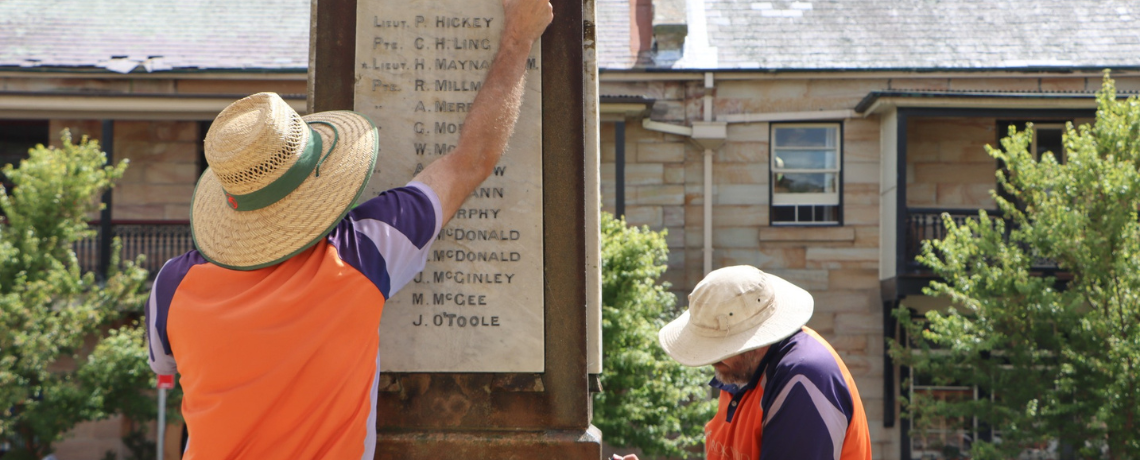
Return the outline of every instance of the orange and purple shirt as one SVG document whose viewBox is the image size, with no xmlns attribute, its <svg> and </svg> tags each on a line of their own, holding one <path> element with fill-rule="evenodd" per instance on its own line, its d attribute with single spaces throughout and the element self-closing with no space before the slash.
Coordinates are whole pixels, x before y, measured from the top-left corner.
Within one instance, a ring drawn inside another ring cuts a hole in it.
<svg viewBox="0 0 1140 460">
<path fill-rule="evenodd" d="M 353 209 L 326 238 L 282 263 L 251 271 L 234 271 L 209 263 L 195 250 L 168 261 L 155 279 L 147 309 L 150 366 L 157 374 L 179 374 L 183 392 L 182 412 L 191 435 L 183 459 L 372 459 L 375 447 L 376 400 L 379 365 L 379 326 L 384 302 L 424 268 L 430 244 L 438 236 L 442 219 L 439 198 L 426 184 L 414 182 L 405 187 L 389 190 Z"/>
<path fill-rule="evenodd" d="M 834 349 L 813 330 L 804 326 L 800 332 L 770 346 L 751 381 L 742 387 L 722 383 L 714 378 L 710 385 L 721 390 L 717 415 L 706 426 L 706 459 L 711 460 L 766 460 L 789 459 L 828 460 L 868 460 L 872 458 L 868 424 L 854 379 Z"/>
</svg>

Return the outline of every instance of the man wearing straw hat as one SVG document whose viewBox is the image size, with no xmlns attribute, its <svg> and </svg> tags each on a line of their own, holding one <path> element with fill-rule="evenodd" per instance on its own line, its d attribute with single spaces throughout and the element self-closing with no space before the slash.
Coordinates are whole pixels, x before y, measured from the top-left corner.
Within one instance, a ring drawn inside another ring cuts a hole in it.
<svg viewBox="0 0 1140 460">
<path fill-rule="evenodd" d="M 709 384 L 720 392 L 718 414 L 705 426 L 707 460 L 776 459 L 871 460 L 871 450 L 867 421 L 854 380 L 840 357 L 819 334 L 805 326 L 813 311 L 813 298 L 809 293 L 781 278 L 750 266 L 733 266 L 712 271 L 699 283 L 689 297 L 689 309 L 658 332 L 661 345 L 678 363 L 693 367 L 713 365 L 715 376 Z"/>
<path fill-rule="evenodd" d="M 346 110 L 300 116 L 274 93 L 260 93 L 235 102 L 220 113 L 205 138 L 205 154 L 210 167 L 198 181 L 191 207 L 191 225 L 197 250 L 168 261 L 155 280 L 147 308 L 150 365 L 158 374 L 180 373 L 184 395 L 182 413 L 191 432 L 184 459 L 372 459 L 375 445 L 377 379 L 379 367 L 378 330 L 383 303 L 424 267 L 430 244 L 466 198 L 490 174 L 503 151 L 518 116 L 530 48 L 553 18 L 549 0 L 503 0 L 505 23 L 496 57 L 467 117 L 456 150 L 429 165 L 407 185 L 354 206 L 373 170 L 380 141 L 377 130 L 366 117 Z"/>
</svg>

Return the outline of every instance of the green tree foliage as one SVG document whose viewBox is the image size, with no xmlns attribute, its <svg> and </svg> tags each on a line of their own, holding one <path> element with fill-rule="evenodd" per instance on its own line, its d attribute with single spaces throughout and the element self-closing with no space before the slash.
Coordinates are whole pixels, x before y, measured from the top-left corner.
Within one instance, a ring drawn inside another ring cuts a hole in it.
<svg viewBox="0 0 1140 460">
<path fill-rule="evenodd" d="M 972 454 L 980 458 L 1015 458 L 1021 449 L 1058 440 L 1084 458 L 1140 459 L 1140 169 L 1140 100 L 1117 100 L 1114 84 L 1107 74 L 1099 94 L 1095 126 L 1065 127 L 1065 162 L 1061 165 L 1051 153 L 1038 160 L 1029 151 L 1032 126 L 1001 141 L 1002 149 L 986 149 L 1009 169 L 998 173 L 998 183 L 1013 199 L 994 195 L 1003 216 L 998 219 L 983 212 L 958 226 L 946 215 L 942 217 L 948 232 L 945 240 L 925 242 L 919 260 L 945 281 L 932 283 L 926 294 L 950 298 L 957 308 L 944 312 L 929 312 L 924 321 L 911 321 L 903 308 L 897 312 L 914 342 L 910 350 L 892 343 L 892 355 L 933 378 L 937 384 L 975 385 L 987 397 L 974 401 L 939 401 L 917 393 L 907 409 L 919 421 L 936 418 L 968 420 L 972 417 L 996 431 L 994 442 L 975 442 Z M 1056 262 L 1058 275 L 1033 271 L 1042 259 Z"/>
<path fill-rule="evenodd" d="M 37 459 L 47 454 L 62 434 L 81 421 L 101 419 L 119 411 L 143 420 L 157 410 L 142 408 L 151 398 L 141 391 L 154 385 L 146 364 L 142 328 L 135 324 L 113 330 L 91 350 L 87 341 L 103 335 L 113 323 L 123 324 L 127 311 L 137 312 L 144 299 L 141 291 L 147 272 L 132 263 L 119 263 L 119 244 L 116 240 L 111 267 L 105 280 L 97 280 L 93 273 L 82 273 L 72 243 L 93 235 L 86 217 L 100 208 L 99 196 L 125 172 L 127 161 L 108 167 L 97 142 L 85 139 L 74 145 L 68 132 L 63 132 L 61 148 L 37 146 L 19 166 L 5 165 L 3 172 L 15 187 L 0 196 L 0 207 L 5 217 L 0 218 L 0 442 L 9 441 Z"/>
<path fill-rule="evenodd" d="M 603 372 L 600 377 L 603 391 L 594 395 L 594 424 L 600 428 L 610 444 L 638 448 L 651 455 L 688 456 L 691 452 L 687 449 L 703 442 L 703 426 L 716 413 L 715 401 L 709 398 L 708 373 L 702 369 L 684 367 L 672 360 L 658 344 L 657 334 L 661 327 L 677 315 L 674 296 L 657 280 L 666 270 L 667 248 L 663 232 L 654 232 L 645 227 L 630 227 L 606 212 L 602 215 L 602 297 Z"/>
</svg>

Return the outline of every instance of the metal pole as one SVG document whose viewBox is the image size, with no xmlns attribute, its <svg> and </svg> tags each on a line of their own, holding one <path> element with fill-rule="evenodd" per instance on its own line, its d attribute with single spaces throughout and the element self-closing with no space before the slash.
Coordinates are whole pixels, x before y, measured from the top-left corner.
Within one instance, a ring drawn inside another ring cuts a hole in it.
<svg viewBox="0 0 1140 460">
<path fill-rule="evenodd" d="M 113 235 L 112 220 L 112 191 L 109 189 L 104 192 L 102 199 L 104 208 L 101 212 L 98 254 L 98 266 L 96 272 L 101 279 L 106 280 L 110 270 L 111 252 Z M 114 120 L 102 120 L 102 147 L 106 154 L 107 165 L 113 165 L 114 135 Z"/>
<path fill-rule="evenodd" d="M 615 123 L 615 217 L 619 218 L 625 216 L 625 148 L 626 126 L 625 121 L 619 121 Z"/>
<path fill-rule="evenodd" d="M 157 460 L 163 460 L 164 456 L 164 442 L 166 425 L 165 420 L 166 416 L 165 411 L 167 391 L 165 388 L 158 388 L 158 408 L 157 431 Z"/>
</svg>

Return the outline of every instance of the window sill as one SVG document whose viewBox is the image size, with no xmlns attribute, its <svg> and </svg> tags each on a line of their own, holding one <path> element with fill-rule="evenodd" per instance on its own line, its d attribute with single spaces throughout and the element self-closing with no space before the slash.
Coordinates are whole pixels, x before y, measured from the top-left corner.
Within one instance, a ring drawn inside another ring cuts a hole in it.
<svg viewBox="0 0 1140 460">
<path fill-rule="evenodd" d="M 855 229 L 851 227 L 831 226 L 785 225 L 765 227 L 759 228 L 759 241 L 764 242 L 787 242 L 810 241 L 846 242 L 853 242 L 855 238 Z"/>
</svg>

